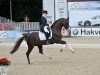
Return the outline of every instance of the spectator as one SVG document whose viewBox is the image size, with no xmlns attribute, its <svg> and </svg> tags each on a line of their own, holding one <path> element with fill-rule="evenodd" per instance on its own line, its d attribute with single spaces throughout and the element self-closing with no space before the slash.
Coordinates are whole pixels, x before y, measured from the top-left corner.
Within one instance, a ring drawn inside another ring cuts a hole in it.
<svg viewBox="0 0 100 75">
<path fill-rule="evenodd" d="M 29 17 L 27 16 L 24 17 L 24 22 L 29 22 Z"/>
<path fill-rule="evenodd" d="M 28 21 L 29 23 L 29 17 L 27 16 L 25 16 L 24 19 L 25 24 L 23 28 L 25 30 L 29 30 L 29 26 Z"/>
</svg>

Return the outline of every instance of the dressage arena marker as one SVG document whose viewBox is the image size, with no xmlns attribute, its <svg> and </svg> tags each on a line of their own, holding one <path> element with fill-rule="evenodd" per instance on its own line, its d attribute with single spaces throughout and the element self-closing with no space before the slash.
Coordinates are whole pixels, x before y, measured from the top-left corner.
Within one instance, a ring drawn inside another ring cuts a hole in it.
<svg viewBox="0 0 100 75">
<path fill-rule="evenodd" d="M 71 48 L 100 48 L 100 44 L 69 44 L 73 47 Z M 63 46 L 60 44 L 53 44 L 49 45 L 44 45 L 44 47 L 47 47 L 50 48 L 48 47 L 53 48 L 61 48 Z M 6 42 L 2 43 L 4 42 L 0 43 L 0 47 L 6 47 L 4 46 L 9 47 L 13 47 L 15 43 L 4 43 Z M 27 47 L 27 45 L 25 41 L 23 41 L 21 45 L 21 47 Z"/>
</svg>

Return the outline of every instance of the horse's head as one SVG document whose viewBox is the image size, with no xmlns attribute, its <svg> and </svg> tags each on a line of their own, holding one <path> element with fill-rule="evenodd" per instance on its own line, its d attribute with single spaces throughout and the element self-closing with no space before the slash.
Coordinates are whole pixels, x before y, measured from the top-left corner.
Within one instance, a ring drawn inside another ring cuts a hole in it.
<svg viewBox="0 0 100 75">
<path fill-rule="evenodd" d="M 67 29 L 69 28 L 69 18 L 65 19 L 66 18 L 62 18 L 62 27 L 66 27 L 64 28 Z"/>
<path fill-rule="evenodd" d="M 53 24 L 51 28 L 55 28 L 53 27 L 58 28 L 62 29 L 60 28 L 64 27 L 66 28 L 64 29 L 68 29 L 69 27 L 69 18 L 65 19 L 66 18 L 61 18 L 57 20 L 53 23 Z"/>
</svg>

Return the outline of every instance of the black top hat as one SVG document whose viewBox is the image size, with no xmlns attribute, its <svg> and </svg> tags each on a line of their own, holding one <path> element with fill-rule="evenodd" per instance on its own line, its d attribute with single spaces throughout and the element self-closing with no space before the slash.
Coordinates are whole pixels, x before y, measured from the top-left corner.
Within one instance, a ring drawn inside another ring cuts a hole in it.
<svg viewBox="0 0 100 75">
<path fill-rule="evenodd" d="M 44 13 L 48 14 L 48 11 L 44 10 L 41 12 Z"/>
</svg>

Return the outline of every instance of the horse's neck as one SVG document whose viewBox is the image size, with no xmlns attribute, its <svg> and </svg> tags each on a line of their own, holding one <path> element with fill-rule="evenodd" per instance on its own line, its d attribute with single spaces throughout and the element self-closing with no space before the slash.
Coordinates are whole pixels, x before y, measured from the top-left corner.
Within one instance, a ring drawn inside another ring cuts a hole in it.
<svg viewBox="0 0 100 75">
<path fill-rule="evenodd" d="M 61 36 L 61 28 L 54 27 L 53 29 L 52 27 L 52 34 L 54 35 Z"/>
<path fill-rule="evenodd" d="M 62 27 L 62 20 L 64 19 L 60 19 L 53 23 L 52 27 L 51 25 L 52 33 L 52 34 L 59 37 L 62 37 L 61 31 Z"/>
</svg>

